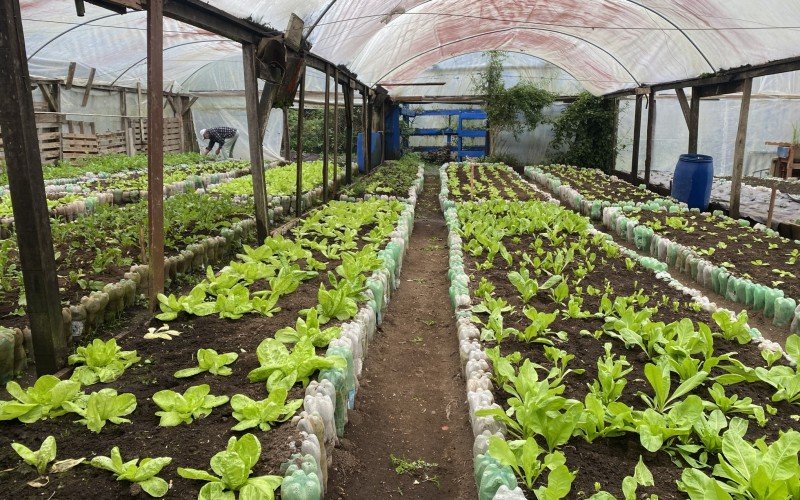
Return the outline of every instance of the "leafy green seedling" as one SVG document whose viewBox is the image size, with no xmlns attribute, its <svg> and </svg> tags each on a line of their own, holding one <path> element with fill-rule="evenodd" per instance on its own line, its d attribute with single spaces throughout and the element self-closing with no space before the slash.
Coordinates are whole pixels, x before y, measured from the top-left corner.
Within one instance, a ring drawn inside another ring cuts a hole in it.
<svg viewBox="0 0 800 500">
<path fill-rule="evenodd" d="M 189 424 L 195 420 L 203 418 L 209 415 L 215 407 L 221 406 L 229 401 L 228 396 L 216 396 L 210 395 L 210 386 L 205 384 L 187 388 L 183 395 L 170 390 L 159 391 L 153 395 L 153 402 L 163 410 L 155 413 L 160 417 L 159 425 L 163 427 L 172 427 L 182 424 Z"/>
<path fill-rule="evenodd" d="M 163 468 L 171 463 L 172 458 L 168 457 L 133 459 L 123 463 L 119 448 L 115 446 L 111 449 L 111 457 L 100 456 L 94 457 L 90 463 L 94 467 L 110 471 L 114 473 L 118 481 L 128 481 L 139 485 L 143 491 L 152 497 L 160 498 L 167 494 L 170 485 L 164 479 L 157 477 Z"/>
<path fill-rule="evenodd" d="M 165 324 L 158 328 L 152 327 L 149 328 L 147 333 L 142 338 L 150 340 L 159 339 L 168 340 L 168 341 L 173 339 L 173 337 L 180 336 L 180 332 L 177 331 L 170 328 L 168 324 Z"/>
<path fill-rule="evenodd" d="M 115 424 L 130 423 L 129 419 L 123 418 L 135 410 L 137 404 L 136 397 L 130 393 L 118 394 L 116 390 L 110 388 L 106 388 L 89 395 L 84 406 L 68 401 L 64 406 L 73 412 L 79 414 L 82 418 L 77 422 L 87 426 L 92 432 L 99 433 L 108 421 Z"/>
<path fill-rule="evenodd" d="M 76 380 L 85 385 L 92 385 L 100 382 L 105 383 L 113 381 L 120 377 L 127 368 L 140 360 L 136 351 L 124 351 L 117 344 L 115 339 L 111 339 L 105 342 L 100 339 L 94 339 L 90 345 L 77 347 L 75 354 L 69 356 L 68 360 L 70 364 L 81 364 L 75 368 L 70 380 Z"/>
<path fill-rule="evenodd" d="M 295 413 L 303 404 L 303 399 L 295 399 L 287 402 L 288 390 L 280 386 L 271 391 L 267 399 L 256 401 L 242 394 L 237 394 L 232 397 L 231 404 L 233 411 L 233 417 L 240 422 L 231 430 L 238 431 L 249 429 L 257 426 L 263 431 L 269 430 L 274 422 L 283 422 L 293 417 Z"/>
<path fill-rule="evenodd" d="M 54 418 L 63 415 L 71 410 L 66 406 L 69 402 L 77 402 L 86 398 L 80 390 L 82 385 L 78 382 L 71 380 L 61 380 L 52 375 L 43 375 L 35 382 L 33 386 L 23 390 L 17 382 L 11 380 L 6 386 L 6 391 L 16 400 L 6 401 L 0 401 L 0 421 L 17 419 L 24 423 L 32 423 L 42 419 Z"/>
<path fill-rule="evenodd" d="M 238 354 L 234 352 L 219 354 L 214 349 L 201 349 L 197 351 L 198 366 L 190 368 L 179 370 L 174 373 L 175 378 L 185 378 L 194 376 L 207 371 L 213 375 L 228 376 L 232 374 L 232 369 L 228 366 L 238 359 Z"/>
<path fill-rule="evenodd" d="M 14 442 L 11 445 L 15 452 L 22 458 L 24 462 L 36 468 L 40 476 L 46 473 L 48 464 L 56 458 L 57 445 L 54 436 L 48 436 L 43 442 L 39 450 L 34 451 L 19 443 Z"/>
</svg>

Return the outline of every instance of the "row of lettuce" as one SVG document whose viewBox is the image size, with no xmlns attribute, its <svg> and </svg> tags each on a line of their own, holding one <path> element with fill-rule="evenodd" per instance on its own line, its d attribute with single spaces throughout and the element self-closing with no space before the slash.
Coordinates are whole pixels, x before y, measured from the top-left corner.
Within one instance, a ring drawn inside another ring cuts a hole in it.
<svg viewBox="0 0 800 500">
<path fill-rule="evenodd" d="M 792 334 L 782 346 L 762 338 L 747 323 L 747 313 L 719 309 L 699 292 L 672 280 L 661 262 L 617 245 L 609 236 L 595 230 L 588 219 L 561 207 L 544 192 L 540 201 L 514 201 L 494 195 L 506 186 L 483 189 L 484 200 L 459 203 L 450 193 L 468 187 L 455 180 L 458 169 L 509 169 L 505 167 L 460 164 L 443 167 L 440 199 L 449 229 L 451 299 L 456 312 L 460 345 L 475 436 L 475 472 L 481 498 L 639 498 L 645 495 L 698 498 L 800 498 L 799 431 L 800 378 L 795 361 L 800 354 L 800 337 Z"/>
<path fill-rule="evenodd" d="M 331 450 L 341 435 L 357 386 L 363 357 L 398 277 L 413 218 L 416 195 L 422 188 L 422 175 L 413 176 L 409 202 L 376 199 L 352 202 L 334 201 L 306 215 L 287 236 L 273 235 L 259 247 L 246 247 L 233 261 L 215 273 L 210 266 L 204 279 L 184 294 L 161 295 L 158 319 L 171 322 L 142 332 L 130 332 L 118 342 L 97 340 L 78 349 L 69 362 L 76 367 L 68 381 L 45 375 L 25 390 L 13 381 L 6 386 L 12 400 L 0 402 L 0 421 L 24 422 L 26 427 L 10 426 L 3 430 L 6 437 L 39 435 L 34 442 L 12 444 L 15 451 L 42 474 L 50 473 L 50 480 L 71 488 L 66 471 L 80 478 L 87 464 L 113 472 L 103 486 L 118 491 L 113 479 L 131 482 L 153 497 L 166 495 L 171 485 L 200 489 L 197 498 L 272 498 L 280 485 L 282 498 L 321 498 L 325 488 Z M 210 458 L 211 472 L 190 466 L 199 464 L 196 457 L 174 470 L 172 457 L 154 455 L 193 435 L 214 435 L 227 428 L 213 441 L 228 445 Z M 133 450 L 115 442 L 117 434 L 103 432 L 104 427 L 130 424 L 130 434 L 146 431 L 154 421 L 171 432 L 161 442 L 132 441 L 141 447 Z M 275 428 L 296 428 L 296 453 L 288 457 L 289 440 L 278 450 L 265 433 Z M 74 457 L 56 462 L 56 440 L 62 449 L 85 449 L 89 441 L 96 457 Z M 88 430 L 63 432 L 52 423 L 72 416 Z M 280 473 L 263 461 L 287 454 Z M 230 378 L 225 395 L 213 389 L 222 377 Z M 149 383 L 147 374 L 154 365 L 160 373 L 157 382 Z M 105 387 L 89 394 L 86 388 L 97 383 Z M 303 410 L 291 426 L 288 422 L 302 406 Z M 24 484 L 24 478 L 12 476 L 6 480 Z M 153 457 L 124 461 L 122 457 L 143 457 L 152 453 Z M 297 303 L 310 305 L 298 312 Z M 126 351 L 121 345 L 138 347 Z"/>
<path fill-rule="evenodd" d="M 635 187 L 596 170 L 562 166 L 526 167 L 526 176 L 548 190 L 569 206 L 603 224 L 609 231 L 618 234 L 642 251 L 666 263 L 678 272 L 685 274 L 702 286 L 712 289 L 723 297 L 764 315 L 778 326 L 790 328 L 791 333 L 800 333 L 800 242 L 780 237 L 775 231 L 760 225 L 751 227 L 748 221 L 731 219 L 720 212 L 705 213 L 651 193 L 642 186 Z"/>
</svg>

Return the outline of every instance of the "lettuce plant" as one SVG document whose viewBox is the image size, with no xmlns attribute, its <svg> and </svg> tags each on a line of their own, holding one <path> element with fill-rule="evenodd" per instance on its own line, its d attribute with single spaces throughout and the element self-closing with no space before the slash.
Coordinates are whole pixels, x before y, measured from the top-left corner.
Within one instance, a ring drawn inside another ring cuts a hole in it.
<svg viewBox="0 0 800 500">
<path fill-rule="evenodd" d="M 319 315 L 319 320 L 320 324 L 325 324 L 334 319 L 345 321 L 356 315 L 358 311 L 358 307 L 356 301 L 351 295 L 351 290 L 349 286 L 343 286 L 339 288 L 332 288 L 328 291 L 321 282 L 318 294 L 318 304 L 317 308 Z"/>
<path fill-rule="evenodd" d="M 34 451 L 19 443 L 14 442 L 11 445 L 15 452 L 22 458 L 24 462 L 34 467 L 40 475 L 44 475 L 47 470 L 47 465 L 56 458 L 57 445 L 54 436 L 49 436 L 43 441 L 39 450 Z"/>
<path fill-rule="evenodd" d="M 624 500 L 635 500 L 638 498 L 637 493 L 638 486 L 654 486 L 654 479 L 652 473 L 644 463 L 641 456 L 634 470 L 633 476 L 627 476 L 623 479 L 621 488 Z M 587 500 L 615 500 L 616 497 L 605 491 L 599 491 L 593 495 Z"/>
<path fill-rule="evenodd" d="M 267 390 L 272 391 L 278 387 L 291 387 L 296 381 L 300 381 L 304 386 L 308 384 L 311 375 L 319 370 L 330 368 L 344 368 L 346 364 L 346 359 L 336 356 L 321 357 L 316 355 L 315 349 L 309 338 L 301 338 L 290 352 L 283 343 L 273 338 L 267 338 L 261 342 L 257 348 L 257 356 L 261 366 L 251 371 L 248 375 L 250 382 L 267 382 Z"/>
<path fill-rule="evenodd" d="M 108 421 L 115 424 L 130 423 L 129 419 L 123 418 L 135 410 L 137 403 L 135 396 L 130 393 L 118 394 L 116 390 L 110 388 L 106 388 L 90 394 L 84 405 L 80 405 L 73 402 L 68 402 L 63 405 L 70 411 L 84 417 L 76 422 L 87 426 L 92 432 L 99 433 Z"/>
<path fill-rule="evenodd" d="M 776 499 L 795 498 L 800 490 L 800 466 L 798 462 L 798 452 L 800 452 L 800 432 L 793 430 L 782 433 L 778 439 L 769 445 L 761 438 L 752 443 L 745 440 L 737 430 L 728 430 L 722 437 L 721 452 L 718 456 L 719 463 L 713 467 L 712 478 L 699 469 L 691 468 L 685 469 L 678 484 L 679 490 L 687 493 L 690 499 L 702 499 L 713 498 L 720 499 L 743 498 Z"/>
<path fill-rule="evenodd" d="M 252 434 L 247 433 L 240 438 L 231 437 L 228 442 L 226 450 L 219 452 L 212 457 L 210 463 L 213 474 L 203 470 L 178 467 L 178 473 L 182 478 L 205 481 L 206 483 L 201 489 L 198 496 L 198 500 L 235 500 L 237 491 L 241 500 L 257 499 L 264 500 L 274 500 L 274 490 L 278 488 L 282 482 L 282 477 L 270 475 L 251 477 L 253 468 L 261 457 L 261 445 L 258 439 Z"/>
<path fill-rule="evenodd" d="M 764 408 L 753 403 L 750 397 L 740 398 L 737 394 L 726 395 L 724 387 L 716 382 L 708 391 L 711 397 L 711 401 L 705 400 L 703 402 L 704 409 L 709 410 L 719 410 L 724 414 L 730 414 L 734 413 L 748 416 L 749 417 L 755 419 L 759 426 L 764 426 L 766 422 Z"/>
<path fill-rule="evenodd" d="M 709 373 L 703 371 L 699 372 L 694 376 L 683 382 L 671 393 L 670 369 L 663 361 L 658 364 L 646 364 L 644 370 L 645 376 L 654 392 L 653 396 L 642 393 L 639 394 L 643 401 L 651 408 L 662 413 L 666 412 L 678 403 L 680 398 L 690 392 L 704 382 Z"/>
<path fill-rule="evenodd" d="M 232 369 L 228 366 L 238 359 L 238 354 L 234 352 L 219 354 L 214 349 L 204 349 L 202 348 L 197 351 L 197 356 L 198 366 L 190 368 L 179 370 L 174 373 L 175 378 L 182 378 L 191 377 L 207 371 L 213 375 L 228 376 L 232 374 Z"/>
<path fill-rule="evenodd" d="M 80 391 L 81 383 L 71 380 L 61 380 L 52 375 L 43 375 L 37 379 L 33 386 L 23 390 L 17 382 L 11 381 L 6 385 L 6 391 L 16 400 L 6 401 L 0 401 L 0 421 L 17 419 L 24 423 L 32 423 L 42 419 L 54 418 L 63 415 L 71 410 L 67 407 L 67 403 L 79 403 L 86 396 Z"/>
<path fill-rule="evenodd" d="M 488 454 L 494 458 L 503 465 L 510 466 L 514 471 L 525 483 L 528 488 L 532 489 L 535 481 L 546 471 L 552 471 L 566 463 L 566 459 L 563 453 L 559 451 L 551 453 L 546 453 L 533 438 L 522 440 L 507 441 L 495 436 L 489 438 Z M 544 457 L 539 459 L 544 452 Z"/>
<path fill-rule="evenodd" d="M 169 491 L 169 484 L 164 479 L 157 477 L 163 468 L 171 463 L 172 458 L 166 457 L 135 459 L 123 462 L 119 449 L 116 445 L 111 451 L 110 457 L 102 456 L 95 456 L 90 463 L 94 467 L 112 472 L 116 477 L 118 481 L 127 481 L 138 484 L 142 490 L 152 497 L 161 498 Z"/>
<path fill-rule="evenodd" d="M 70 379 L 79 381 L 83 385 L 92 385 L 99 382 L 106 383 L 113 381 L 120 377 L 127 368 L 140 360 L 136 351 L 123 351 L 113 338 L 105 342 L 100 339 L 94 339 L 90 345 L 77 347 L 75 354 L 69 356 L 68 360 L 70 364 L 78 364 Z"/>
<path fill-rule="evenodd" d="M 589 391 L 605 405 L 617 400 L 621 395 L 624 388 L 627 384 L 627 380 L 625 376 L 630 373 L 632 369 L 625 356 L 616 357 L 611 351 L 612 346 L 611 343 L 604 343 L 605 356 L 597 359 L 598 377 L 589 386 Z"/>
<path fill-rule="evenodd" d="M 772 398 L 773 401 L 786 401 L 790 403 L 800 403 L 800 372 L 797 367 L 793 368 L 780 365 L 782 366 L 773 366 L 768 370 L 762 367 L 757 367 L 755 370 L 757 377 L 764 382 L 772 386 L 776 391 Z"/>
<path fill-rule="evenodd" d="M 286 327 L 279 330 L 275 333 L 275 339 L 287 344 L 292 344 L 296 343 L 302 338 L 309 338 L 315 347 L 327 347 L 329 343 L 341 333 L 341 327 L 332 327 L 321 330 L 317 309 L 312 308 L 307 310 L 305 319 L 299 317 L 297 318 L 295 327 Z"/>
<path fill-rule="evenodd" d="M 203 418 L 209 415 L 215 407 L 221 406 L 229 401 L 228 396 L 216 396 L 210 395 L 210 386 L 206 384 L 189 387 L 182 395 L 171 390 L 162 390 L 155 393 L 152 398 L 153 402 L 163 410 L 155 413 L 160 417 L 159 425 L 163 427 L 172 427 L 182 424 L 191 424 L 194 420 Z"/>
<path fill-rule="evenodd" d="M 734 318 L 727 310 L 719 310 L 712 314 L 712 317 L 720 329 L 722 337 L 730 341 L 736 341 L 740 344 L 745 344 L 751 341 L 749 330 L 746 325 L 748 320 L 748 316 L 746 311 L 742 311 Z"/>
<path fill-rule="evenodd" d="M 295 413 L 303 404 L 303 399 L 296 399 L 286 402 L 288 391 L 283 387 L 277 387 L 271 391 L 266 399 L 257 401 L 239 393 L 232 397 L 230 403 L 233 410 L 233 417 L 240 422 L 231 430 L 238 431 L 246 430 L 257 426 L 263 431 L 268 431 L 271 427 L 270 423 L 283 422 L 293 417 Z"/>
</svg>

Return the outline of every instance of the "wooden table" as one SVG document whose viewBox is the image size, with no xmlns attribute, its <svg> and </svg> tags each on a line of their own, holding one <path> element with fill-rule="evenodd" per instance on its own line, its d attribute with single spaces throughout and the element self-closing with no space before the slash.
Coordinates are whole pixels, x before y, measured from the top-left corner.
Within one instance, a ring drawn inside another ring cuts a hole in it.
<svg viewBox="0 0 800 500">
<path fill-rule="evenodd" d="M 795 172 L 800 172 L 800 145 L 787 142 L 766 141 L 765 144 L 781 147 L 785 147 L 789 149 L 789 155 L 785 158 L 777 157 L 773 158 L 771 176 L 786 179 L 793 177 Z"/>
</svg>

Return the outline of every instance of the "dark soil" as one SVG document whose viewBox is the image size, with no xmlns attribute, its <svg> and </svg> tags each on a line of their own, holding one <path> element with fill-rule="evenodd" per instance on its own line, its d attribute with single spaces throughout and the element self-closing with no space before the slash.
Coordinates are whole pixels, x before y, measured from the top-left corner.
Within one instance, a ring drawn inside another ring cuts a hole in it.
<svg viewBox="0 0 800 500">
<path fill-rule="evenodd" d="M 482 188 L 481 185 L 492 185 L 501 191 L 501 196 L 521 201 L 527 201 L 533 199 L 541 199 L 540 195 L 533 189 L 517 174 L 511 171 L 504 169 L 479 165 L 465 164 L 455 169 L 455 173 L 459 183 L 461 195 L 451 194 L 451 199 L 458 202 L 477 201 L 483 200 L 493 197 L 487 188 Z M 504 191 L 509 188 L 511 192 Z M 449 175 L 452 175 L 452 167 Z"/>
<path fill-rule="evenodd" d="M 662 225 L 656 232 L 677 243 L 699 250 L 715 249 L 712 255 L 703 257 L 717 265 L 728 264 L 729 272 L 738 277 L 747 278 L 756 283 L 782 290 L 787 296 L 800 301 L 800 257 L 796 258 L 794 264 L 789 264 L 792 251 L 800 252 L 800 246 L 792 241 L 785 238 L 770 236 L 763 232 L 752 228 L 739 226 L 734 220 L 724 219 L 708 214 L 685 213 L 681 214 L 670 214 L 662 212 L 640 211 L 633 217 L 639 219 L 640 223 L 658 223 Z M 694 230 L 690 232 L 680 229 L 674 229 L 667 225 L 667 219 L 674 220 L 675 217 L 686 219 Z M 790 272 L 796 277 L 782 276 L 775 270 Z"/>
<path fill-rule="evenodd" d="M 635 186 L 622 180 L 614 180 L 599 170 L 589 169 L 581 169 L 582 178 L 569 171 L 565 171 L 562 167 L 549 168 L 545 166 L 539 166 L 546 172 L 557 177 L 577 191 L 587 200 L 607 200 L 613 203 L 643 203 L 662 198 L 661 196 L 646 190 L 639 189 Z"/>
<path fill-rule="evenodd" d="M 631 474 L 641 455 L 657 480 L 655 487 L 640 490 L 656 494 L 661 498 L 683 498 L 674 481 L 680 477 L 681 469 L 674 465 L 666 452 L 649 453 L 639 444 L 638 435 L 629 435 L 615 438 L 600 439 L 591 444 L 585 442 L 583 438 L 572 438 L 563 449 L 570 470 L 579 470 L 569 498 L 582 498 L 593 494 L 596 481 L 606 490 L 620 498 L 622 479 Z M 579 334 L 581 330 L 595 331 L 602 328 L 603 321 L 595 318 L 579 319 L 564 319 L 560 317 L 549 327 L 553 331 L 565 331 L 569 338 L 565 343 L 552 337 L 556 346 L 576 356 L 568 365 L 573 369 L 585 369 L 585 374 L 569 374 L 565 380 L 566 391 L 563 396 L 582 401 L 588 391 L 588 384 L 597 377 L 596 360 L 605 354 L 603 345 L 610 342 L 614 353 L 626 356 L 633 370 L 627 377 L 628 384 L 619 400 L 637 409 L 645 407 L 637 392 L 652 393 L 642 371 L 649 359 L 643 351 L 626 349 L 622 342 L 605 335 L 599 339 Z M 614 287 L 612 296 L 625 296 L 642 289 L 652 299 L 648 305 L 653 306 L 666 297 L 670 306 L 661 306 L 651 320 L 668 323 L 683 318 L 716 326 L 707 313 L 694 311 L 686 306 L 691 298 L 683 295 L 656 278 L 652 272 L 637 266 L 628 271 L 624 257 L 608 258 L 605 263 L 597 262 L 597 267 L 583 279 L 580 286 L 604 289 L 608 286 Z M 473 291 L 483 277 L 496 286 L 494 296 L 505 298 L 516 310 L 512 313 L 506 313 L 504 326 L 525 330 L 529 320 L 522 314 L 523 302 L 517 290 L 507 279 L 507 273 L 520 268 L 519 259 L 510 266 L 498 255 L 491 270 L 476 270 L 475 260 L 467 254 L 465 261 L 466 271 L 471 277 Z M 761 382 L 752 384 L 739 384 L 726 387 L 726 393 L 752 398 L 754 403 L 763 406 L 769 404 L 777 409 L 777 415 L 771 416 L 763 429 L 751 420 L 747 438 L 751 440 L 765 435 L 769 441 L 778 437 L 778 431 L 800 427 L 790 416 L 798 413 L 796 408 L 784 402 L 774 403 L 769 399 L 774 390 Z M 766 366 L 755 344 L 742 345 L 715 338 L 715 355 L 731 352 L 739 353 L 735 356 L 747 366 Z M 525 357 L 549 369 L 553 365 L 545 356 L 541 345 L 524 343 L 510 338 L 501 344 L 501 354 L 506 355 L 518 351 Z M 551 312 L 562 307 L 554 304 L 547 292 L 539 292 L 527 305 L 542 311 Z M 525 235 L 517 245 L 506 238 L 504 243 L 510 252 L 527 250 L 534 237 Z M 584 294 L 583 310 L 598 311 L 600 297 Z M 503 406 L 509 395 L 499 388 L 495 389 L 495 400 Z M 709 383 L 698 388 L 694 393 L 707 399 Z M 576 253 L 576 260 L 569 268 L 580 265 L 581 260 Z M 679 302 L 678 313 L 670 305 L 675 301 Z M 719 369 L 713 369 L 712 376 L 722 373 Z M 680 382 L 673 376 L 673 389 Z M 597 250 L 597 256 L 604 256 L 603 250 Z"/>
<path fill-rule="evenodd" d="M 155 392 L 166 388 L 182 393 L 187 387 L 205 383 L 209 384 L 213 395 L 245 394 L 254 399 L 264 399 L 268 395 L 264 383 L 250 383 L 246 375 L 259 365 L 256 354 L 258 344 L 282 327 L 294 325 L 300 310 L 317 305 L 317 293 L 324 271 L 316 277 L 302 283 L 294 293 L 280 298 L 277 305 L 282 309 L 273 316 L 247 315 L 236 321 L 215 317 L 181 317 L 169 325 L 182 334 L 170 341 L 142 339 L 147 327 L 162 325 L 144 310 L 127 314 L 112 333 L 125 350 L 136 350 L 143 362 L 131 367 L 117 381 L 83 388 L 86 393 L 113 386 L 119 393 L 129 392 L 137 396 L 137 409 L 128 417 L 133 423 L 118 425 L 108 423 L 98 435 L 73 421 L 79 418 L 73 414 L 25 425 L 15 422 L 0 422 L 0 479 L 9 498 L 55 498 L 78 499 L 86 497 L 88 487 L 97 498 L 126 498 L 131 496 L 130 483 L 117 482 L 111 473 L 83 465 L 59 475 L 50 474 L 48 486 L 35 490 L 25 484 L 37 475 L 22 463 L 10 446 L 11 441 L 38 448 L 45 436 L 53 435 L 58 443 L 58 459 L 109 455 L 112 446 L 119 446 L 123 459 L 166 456 L 174 458 L 159 476 L 173 483 L 167 498 L 195 499 L 203 483 L 184 479 L 177 475 L 177 466 L 209 470 L 209 461 L 214 454 L 224 449 L 229 437 L 245 433 L 230 431 L 237 423 L 228 404 L 215 408 L 209 416 L 190 424 L 171 428 L 160 428 L 155 413 L 159 409 L 150 399 Z M 283 423 L 266 432 L 250 429 L 262 442 L 262 457 L 254 469 L 253 475 L 280 474 L 280 465 L 290 457 L 289 442 L 296 438 L 295 428 L 289 423 Z M 233 374 L 227 377 L 203 374 L 187 379 L 173 378 L 174 371 L 196 365 L 195 353 L 200 348 L 211 348 L 220 353 L 235 352 L 240 356 L 232 366 Z M 297 384 L 287 399 L 303 398 L 304 390 Z M 363 226 L 358 234 L 366 235 L 371 227 Z M 4 391 L 0 391 L 0 400 L 10 399 Z M 339 261 L 328 262 L 329 269 L 333 269 Z M 325 326 L 336 326 L 342 322 L 334 321 Z M 258 287 L 250 286 L 251 291 L 257 291 Z"/>
<path fill-rule="evenodd" d="M 446 248 L 447 229 L 437 203 L 438 177 L 427 176 L 425 189 L 418 201 L 415 226 L 402 274 L 402 285 L 393 297 L 383 323 L 370 347 L 359 392 L 340 447 L 335 450 L 327 499 L 383 499 L 388 498 L 449 499 L 476 498 L 476 493 L 472 470 L 472 452 L 473 438 L 464 395 L 465 383 L 461 374 L 456 332 L 452 312 L 448 304 L 448 256 Z M 390 464 L 390 455 L 410 461 L 421 460 L 434 465 L 414 473 L 398 474 Z"/>
</svg>

